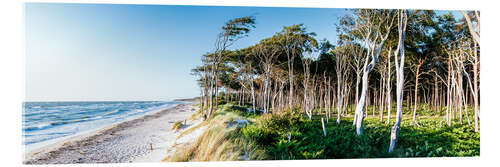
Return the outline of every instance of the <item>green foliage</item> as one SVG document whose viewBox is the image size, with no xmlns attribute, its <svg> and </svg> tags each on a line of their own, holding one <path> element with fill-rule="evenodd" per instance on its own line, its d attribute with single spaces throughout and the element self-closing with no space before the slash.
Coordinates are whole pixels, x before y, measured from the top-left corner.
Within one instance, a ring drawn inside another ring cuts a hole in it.
<svg viewBox="0 0 500 167">
<path fill-rule="evenodd" d="M 255 28 L 255 17 L 251 16 L 245 16 L 247 17 L 242 17 L 233 19 L 228 21 L 222 28 L 225 36 L 230 36 L 229 40 L 233 41 L 241 36 L 245 35 L 253 28 Z"/>
<path fill-rule="evenodd" d="M 432 150 L 432 146 L 431 148 L 426 140 L 425 142 L 425 145 L 421 146 L 422 145 L 418 145 L 413 148 L 413 147 L 408 148 L 404 150 L 404 156 L 409 157 L 438 157 L 442 156 L 443 151 L 443 147 L 439 147 L 434 150 Z"/>
<path fill-rule="evenodd" d="M 243 117 L 255 118 L 263 113 L 259 110 L 255 111 L 255 113 L 251 110 L 252 106 L 244 106 L 232 105 L 230 109 L 231 111 L 232 112 L 237 114 Z"/>
<path fill-rule="evenodd" d="M 178 121 L 176 122 L 175 122 L 172 128 L 172 130 L 177 131 L 181 128 L 183 127 L 183 122 L 182 121 Z"/>
<path fill-rule="evenodd" d="M 242 137 L 257 144 L 264 149 L 270 159 L 280 160 L 299 159 L 366 158 L 401 157 L 438 157 L 461 156 L 479 156 L 479 133 L 474 133 L 473 126 L 455 123 L 453 127 L 447 127 L 439 117 L 427 117 L 419 119 L 421 126 L 415 126 L 407 119 L 403 120 L 397 149 L 393 153 L 388 153 L 390 130 L 393 124 L 389 124 L 381 123 L 378 118 L 372 118 L 370 117 L 365 119 L 365 130 L 363 136 L 357 136 L 355 132 L 355 127 L 352 126 L 352 118 L 344 118 L 338 126 L 333 120 L 326 124 L 327 130 L 327 137 L 324 137 L 321 126 L 321 117 L 315 116 L 310 120 L 301 116 L 296 117 L 292 112 L 286 112 L 289 114 L 271 114 L 259 116 L 256 121 L 256 124 L 241 129 Z M 289 127 L 291 127 L 291 139 L 289 142 L 288 138 L 290 131 Z M 404 118 L 411 118 L 408 114 Z"/>
<path fill-rule="evenodd" d="M 281 137 L 277 133 L 264 128 L 260 128 L 254 125 L 250 125 L 245 128 L 242 128 L 240 132 L 242 133 L 244 137 L 248 138 L 248 139 L 257 142 L 255 143 L 259 143 L 264 146 L 265 146 L 269 145 L 275 141 L 275 139 Z"/>
<path fill-rule="evenodd" d="M 406 150 L 404 152 L 404 157 L 426 157 L 433 156 L 431 157 L 450 156 L 478 156 L 480 151 L 479 137 L 480 133 L 475 133 L 473 126 L 469 126 L 466 124 L 461 125 L 456 122 L 450 127 L 440 125 L 440 119 L 426 119 L 422 121 L 422 127 L 409 126 L 409 127 L 401 129 L 400 142 L 401 146 L 406 146 Z"/>
<path fill-rule="evenodd" d="M 290 112 L 282 112 L 284 113 L 274 114 L 269 114 L 263 115 L 258 119 L 257 120 L 257 124 L 258 122 L 259 126 L 264 127 L 269 130 L 277 133 L 283 135 L 289 132 L 290 128 L 300 122 L 302 116 L 298 114 Z"/>
<path fill-rule="evenodd" d="M 225 134 L 224 140 L 233 142 L 232 148 L 238 150 L 239 156 L 247 156 L 251 160 L 282 160 L 307 159 L 367 158 L 404 157 L 444 157 L 467 156 L 479 156 L 479 139 L 480 133 L 475 133 L 472 125 L 462 124 L 454 121 L 450 128 L 444 123 L 441 117 L 424 117 L 419 119 L 420 126 L 414 126 L 411 122 L 411 115 L 404 114 L 397 148 L 393 153 L 388 153 L 390 130 L 394 122 L 393 118 L 390 124 L 381 123 L 377 117 L 366 117 L 364 124 L 364 133 L 361 137 L 356 135 L 355 128 L 352 124 L 352 117 L 347 117 L 342 119 L 339 126 L 333 119 L 326 123 L 327 137 L 323 136 L 321 121 L 321 116 L 315 116 L 310 120 L 299 112 L 301 111 L 297 108 L 273 114 L 254 114 L 248 111 L 249 106 L 238 106 L 232 103 L 227 103 L 219 107 L 213 120 L 224 124 L 227 129 L 234 119 L 245 119 L 250 121 L 249 125 L 243 127 L 233 128 Z"/>
</svg>

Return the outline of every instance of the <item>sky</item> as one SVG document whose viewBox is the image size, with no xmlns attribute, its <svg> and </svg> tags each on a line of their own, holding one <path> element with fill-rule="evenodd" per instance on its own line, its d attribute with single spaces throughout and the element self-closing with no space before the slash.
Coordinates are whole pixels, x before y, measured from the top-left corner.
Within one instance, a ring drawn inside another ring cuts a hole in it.
<svg viewBox="0 0 500 167">
<path fill-rule="evenodd" d="M 317 33 L 316 39 L 328 39 L 332 44 L 336 42 L 335 26 L 337 18 L 349 14 L 345 9 L 307 8 L 228 7 L 202 6 L 142 5 L 107 4 L 72 4 L 50 3 L 25 3 L 25 66 L 26 70 L 25 87 L 25 101 L 108 101 L 131 100 L 168 100 L 195 97 L 199 95 L 199 89 L 195 76 L 190 75 L 191 69 L 201 64 L 201 55 L 213 51 L 215 39 L 225 21 L 235 18 L 252 15 L 256 17 L 256 27 L 247 37 L 240 40 L 229 49 L 242 48 L 255 44 L 262 39 L 272 36 L 286 26 L 303 23 L 308 31 Z"/>
</svg>

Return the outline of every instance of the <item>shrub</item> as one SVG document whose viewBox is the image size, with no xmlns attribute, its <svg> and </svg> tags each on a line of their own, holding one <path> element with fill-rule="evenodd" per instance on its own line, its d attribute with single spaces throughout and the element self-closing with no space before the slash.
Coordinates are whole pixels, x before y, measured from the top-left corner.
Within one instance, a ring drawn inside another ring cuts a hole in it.
<svg viewBox="0 0 500 167">
<path fill-rule="evenodd" d="M 177 131 L 179 130 L 184 126 L 182 121 L 179 121 L 175 122 L 172 128 L 172 130 Z"/>
<path fill-rule="evenodd" d="M 276 138 L 280 137 L 279 136 L 277 133 L 264 128 L 259 127 L 255 125 L 251 125 L 244 128 L 243 127 L 240 131 L 243 135 L 243 136 L 252 141 L 254 141 L 262 145 L 266 146 L 271 144 L 275 142 Z"/>
<path fill-rule="evenodd" d="M 287 134 L 291 128 L 296 125 L 299 125 L 299 122 L 301 122 L 301 115 L 293 112 L 281 112 L 283 113 L 271 114 L 266 114 L 262 116 L 258 119 L 257 120 L 258 125 L 262 128 L 268 129 L 270 131 L 275 132 L 281 135 Z"/>
</svg>

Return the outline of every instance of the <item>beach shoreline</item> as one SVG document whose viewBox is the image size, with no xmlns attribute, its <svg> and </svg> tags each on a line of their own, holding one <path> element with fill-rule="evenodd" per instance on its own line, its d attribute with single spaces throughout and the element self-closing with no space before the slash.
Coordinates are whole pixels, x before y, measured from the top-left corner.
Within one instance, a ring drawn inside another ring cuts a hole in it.
<svg viewBox="0 0 500 167">
<path fill-rule="evenodd" d="M 138 157 L 146 157 L 153 152 L 158 152 L 158 149 L 164 149 L 166 146 L 160 147 L 156 146 L 168 142 L 175 142 L 178 132 L 174 132 L 172 129 L 173 124 L 178 121 L 187 121 L 185 127 L 191 126 L 199 122 L 199 120 L 187 120 L 198 110 L 193 106 L 199 102 L 195 99 L 185 99 L 181 100 L 174 100 L 185 102 L 180 104 L 133 119 L 117 123 L 98 129 L 87 132 L 32 150 L 26 150 L 23 154 L 23 164 L 60 164 L 83 163 L 118 163 L 133 162 Z"/>
</svg>

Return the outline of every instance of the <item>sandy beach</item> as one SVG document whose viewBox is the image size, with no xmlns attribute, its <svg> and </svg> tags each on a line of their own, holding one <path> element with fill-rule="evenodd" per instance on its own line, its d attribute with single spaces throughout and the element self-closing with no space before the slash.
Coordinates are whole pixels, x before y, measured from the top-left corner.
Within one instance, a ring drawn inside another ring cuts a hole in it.
<svg viewBox="0 0 500 167">
<path fill-rule="evenodd" d="M 192 105 L 198 102 L 195 100 L 185 101 L 185 103 L 131 120 L 119 123 L 113 125 L 90 133 L 77 136 L 37 149 L 25 153 L 23 163 L 26 164 L 60 164 L 83 163 L 116 163 L 139 162 L 160 162 L 172 152 L 175 150 L 175 146 L 187 142 L 193 141 L 202 132 L 198 130 L 177 140 L 177 136 L 185 130 L 201 122 L 201 120 L 196 119 L 192 120 L 188 119 L 198 110 Z M 175 122 L 186 120 L 186 123 L 182 129 L 177 132 L 173 131 L 172 127 Z"/>
</svg>

